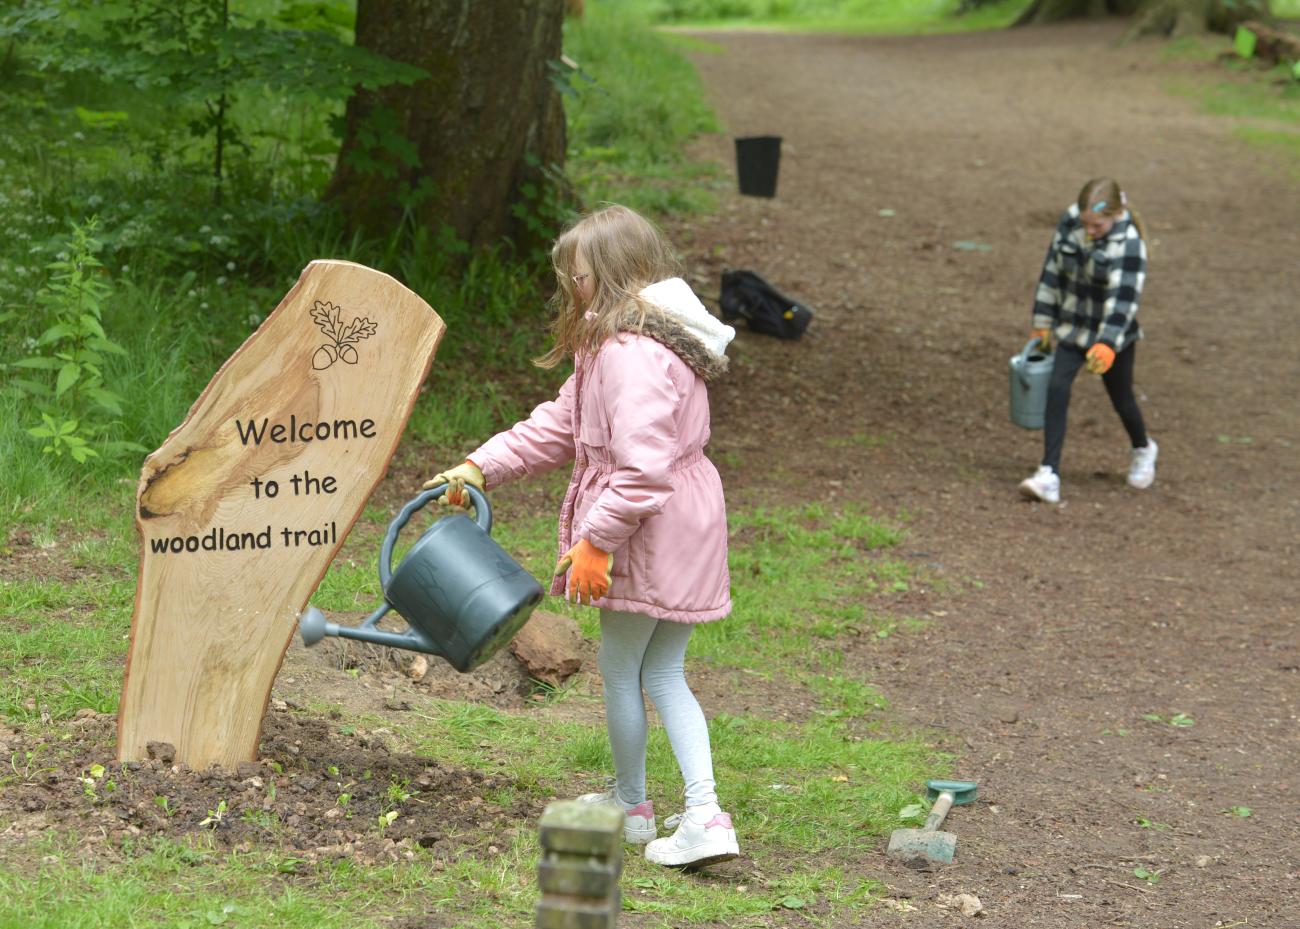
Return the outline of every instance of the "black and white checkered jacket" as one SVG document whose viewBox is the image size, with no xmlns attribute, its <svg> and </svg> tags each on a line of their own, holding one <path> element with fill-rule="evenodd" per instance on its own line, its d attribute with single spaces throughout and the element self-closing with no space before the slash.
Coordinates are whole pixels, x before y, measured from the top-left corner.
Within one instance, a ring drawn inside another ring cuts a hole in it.
<svg viewBox="0 0 1300 929">
<path fill-rule="evenodd" d="M 1100 341 L 1118 352 L 1143 336 L 1135 318 L 1146 274 L 1147 249 L 1127 211 L 1121 214 L 1107 234 L 1097 241 L 1090 239 L 1082 225 L 1077 205 L 1071 205 L 1061 218 L 1046 257 L 1037 289 L 1032 319 L 1032 328 L 1053 330 L 1059 342 L 1072 343 L 1085 350 Z"/>
</svg>

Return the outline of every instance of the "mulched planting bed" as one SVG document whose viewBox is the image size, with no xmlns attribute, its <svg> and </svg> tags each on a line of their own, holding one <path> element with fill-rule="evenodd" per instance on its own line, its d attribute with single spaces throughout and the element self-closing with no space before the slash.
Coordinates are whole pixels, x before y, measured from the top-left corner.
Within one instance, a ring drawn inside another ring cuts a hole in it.
<svg viewBox="0 0 1300 929">
<path fill-rule="evenodd" d="M 522 799 L 505 806 L 486 797 L 514 786 L 509 778 L 453 767 L 391 750 L 381 735 L 359 731 L 345 732 L 339 725 L 285 708 L 267 713 L 258 758 L 231 770 L 214 767 L 199 771 L 174 763 L 175 748 L 165 743 L 150 743 L 150 759 L 119 764 L 115 757 L 116 717 L 83 710 L 67 738 L 52 741 L 0 727 L 0 756 L 9 759 L 0 778 L 0 822 L 11 823 L 0 835 L 4 843 L 38 837 L 52 830 L 78 833 L 82 844 L 127 853 L 143 839 L 159 837 L 226 850 L 277 849 L 303 864 L 336 857 L 374 863 L 413 857 L 418 846 L 431 851 L 437 869 L 455 855 L 495 855 L 540 814 L 541 805 Z M 380 830 L 380 816 L 393 812 L 398 814 Z"/>
</svg>

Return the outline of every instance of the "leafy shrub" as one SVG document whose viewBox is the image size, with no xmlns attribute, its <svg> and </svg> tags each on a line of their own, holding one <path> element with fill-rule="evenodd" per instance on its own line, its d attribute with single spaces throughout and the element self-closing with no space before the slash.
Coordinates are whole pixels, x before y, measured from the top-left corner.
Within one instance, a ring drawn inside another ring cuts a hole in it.
<svg viewBox="0 0 1300 929">
<path fill-rule="evenodd" d="M 101 245 L 93 236 L 98 221 L 93 218 L 84 225 L 74 225 L 69 248 L 48 264 L 49 279 L 35 297 L 45 328 L 30 344 L 29 354 L 4 366 L 12 372 L 3 389 L 13 396 L 30 401 L 41 422 L 27 430 L 30 435 L 44 441 L 43 452 L 60 457 L 66 453 L 79 463 L 104 451 L 112 456 L 145 449 L 137 444 L 123 441 L 103 441 L 113 417 L 122 415 L 122 397 L 105 384 L 104 367 L 106 356 L 125 354 L 121 345 L 109 338 L 103 327 L 103 308 L 112 290 L 102 276 L 103 266 L 95 256 Z"/>
</svg>

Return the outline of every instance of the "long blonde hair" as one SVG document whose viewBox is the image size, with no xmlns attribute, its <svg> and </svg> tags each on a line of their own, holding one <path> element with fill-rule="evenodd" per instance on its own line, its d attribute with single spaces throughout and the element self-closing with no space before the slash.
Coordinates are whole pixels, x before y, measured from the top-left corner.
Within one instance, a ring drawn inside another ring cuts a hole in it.
<svg viewBox="0 0 1300 929">
<path fill-rule="evenodd" d="M 643 320 L 648 304 L 637 294 L 648 285 L 679 275 L 681 267 L 665 237 L 655 225 L 631 209 L 617 204 L 608 204 L 571 224 L 558 238 L 550 255 L 558 286 L 550 302 L 555 315 L 550 328 L 554 339 L 551 349 L 533 362 L 540 367 L 552 368 L 576 354 L 595 353 L 605 341 L 626 326 L 622 317 L 626 308 L 635 307 L 638 313 L 636 328 Z M 595 288 L 590 304 L 583 306 L 573 277 L 579 253 L 588 261 Z"/>
<path fill-rule="evenodd" d="M 1147 240 L 1146 228 L 1140 214 L 1127 199 L 1119 184 L 1111 178 L 1102 177 L 1088 180 L 1079 193 L 1077 204 L 1080 213 L 1092 211 L 1102 215 L 1118 217 L 1126 208 L 1141 238 Z M 1098 204 L 1102 204 L 1101 209 L 1094 209 Z"/>
</svg>

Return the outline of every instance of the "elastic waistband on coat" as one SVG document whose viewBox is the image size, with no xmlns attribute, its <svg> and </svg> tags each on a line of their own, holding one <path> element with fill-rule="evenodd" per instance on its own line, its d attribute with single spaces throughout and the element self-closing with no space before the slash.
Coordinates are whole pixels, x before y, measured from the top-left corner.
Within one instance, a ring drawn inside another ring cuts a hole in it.
<svg viewBox="0 0 1300 929">
<path fill-rule="evenodd" d="M 588 447 L 585 450 L 585 457 L 588 464 L 596 470 L 607 473 L 615 470 L 615 465 L 606 448 Z M 702 449 L 697 448 L 674 460 L 670 466 L 670 471 L 674 472 L 683 470 L 697 464 L 706 457 Z"/>
</svg>

